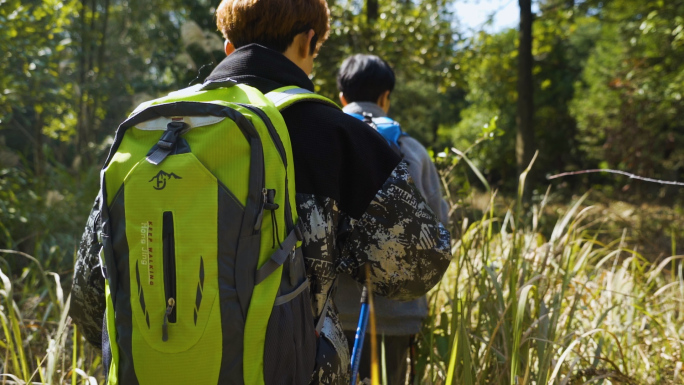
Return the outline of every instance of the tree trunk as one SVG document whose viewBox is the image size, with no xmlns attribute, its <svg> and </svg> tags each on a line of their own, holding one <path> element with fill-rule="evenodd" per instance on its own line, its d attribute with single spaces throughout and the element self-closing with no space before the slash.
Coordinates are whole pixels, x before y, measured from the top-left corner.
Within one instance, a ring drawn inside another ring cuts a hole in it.
<svg viewBox="0 0 684 385">
<path fill-rule="evenodd" d="M 108 34 L 108 27 L 110 0 L 105 0 L 104 2 L 99 44 L 97 56 L 97 64 L 94 66 L 91 65 L 90 70 L 96 72 L 92 80 L 92 84 L 100 84 L 104 78 L 106 45 Z M 85 133 L 87 141 L 86 145 L 97 140 L 96 136 L 97 124 L 96 114 L 100 106 L 103 96 L 101 92 L 96 91 L 88 95 L 93 99 L 89 114 Z M 93 151 L 86 151 L 79 154 L 90 164 L 95 161 Z M 91 53 L 91 63 L 95 55 L 93 50 Z M 92 41 L 96 42 L 97 40 L 94 36 Z"/>
<path fill-rule="evenodd" d="M 532 72 L 533 68 L 532 45 L 532 23 L 531 0 L 519 0 L 520 12 L 519 46 L 518 57 L 518 81 L 517 86 L 518 92 L 517 111 L 516 163 L 519 174 L 523 172 L 533 157 L 535 147 L 534 144 L 534 121 L 533 84 Z M 525 196 L 525 200 L 529 200 L 530 195 L 527 187 Z"/>
<path fill-rule="evenodd" d="M 40 182 L 40 192 L 44 186 L 42 183 L 42 178 L 45 174 L 46 158 L 43 149 L 44 137 L 42 132 L 43 124 L 43 120 L 41 114 L 35 113 L 35 120 L 33 130 L 34 142 L 33 140 L 34 164 L 34 176 L 36 180 Z"/>
<path fill-rule="evenodd" d="M 78 79 L 78 114 L 76 138 L 76 146 L 78 154 L 82 152 L 86 141 L 84 132 L 85 122 L 85 105 L 87 98 L 85 94 L 86 90 L 85 84 L 86 80 L 86 3 L 85 5 L 86 0 L 82 0 L 80 6 L 79 12 L 80 30 L 80 49 L 78 69 L 79 74 Z"/>
<path fill-rule="evenodd" d="M 370 23 L 370 21 L 375 21 L 378 17 L 378 0 L 367 0 L 367 19 Z"/>
</svg>

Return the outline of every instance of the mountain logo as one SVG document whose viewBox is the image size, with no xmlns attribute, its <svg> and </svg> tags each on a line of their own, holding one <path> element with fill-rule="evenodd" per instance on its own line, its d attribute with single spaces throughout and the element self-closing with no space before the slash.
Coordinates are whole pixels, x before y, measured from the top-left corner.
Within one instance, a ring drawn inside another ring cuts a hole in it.
<svg viewBox="0 0 684 385">
<path fill-rule="evenodd" d="M 173 173 L 166 173 L 165 171 L 161 170 L 158 174 L 149 180 L 149 182 L 151 182 L 155 181 L 155 185 L 153 185 L 154 189 L 159 190 L 161 190 L 165 188 L 168 180 L 172 179 L 182 179 L 182 177 L 178 176 Z"/>
</svg>

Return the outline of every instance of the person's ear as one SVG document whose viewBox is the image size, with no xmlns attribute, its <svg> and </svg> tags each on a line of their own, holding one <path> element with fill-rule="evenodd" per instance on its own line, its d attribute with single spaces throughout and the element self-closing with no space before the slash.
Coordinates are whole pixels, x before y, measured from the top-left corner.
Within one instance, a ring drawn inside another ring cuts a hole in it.
<svg viewBox="0 0 684 385">
<path fill-rule="evenodd" d="M 348 102 L 346 98 L 342 92 L 339 93 L 339 98 L 342 105 L 344 107 L 348 105 Z"/>
<path fill-rule="evenodd" d="M 234 52 L 235 50 L 235 48 L 231 42 L 227 40 L 225 40 L 224 45 L 224 50 L 227 56 Z"/>
<path fill-rule="evenodd" d="M 376 103 L 379 106 L 387 113 L 389 111 L 390 105 L 390 95 L 391 91 L 387 90 L 381 94 Z"/>
<path fill-rule="evenodd" d="M 303 38 L 299 39 L 298 53 L 302 59 L 305 59 L 312 54 L 310 50 L 310 46 L 313 39 L 315 35 L 314 29 L 310 29 Z"/>
</svg>

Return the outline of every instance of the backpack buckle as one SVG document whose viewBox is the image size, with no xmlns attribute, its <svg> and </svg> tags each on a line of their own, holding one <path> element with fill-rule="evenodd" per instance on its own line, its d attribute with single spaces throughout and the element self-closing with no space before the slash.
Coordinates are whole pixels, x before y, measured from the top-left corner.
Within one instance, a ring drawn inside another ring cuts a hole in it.
<svg viewBox="0 0 684 385">
<path fill-rule="evenodd" d="M 173 121 L 168 123 L 166 131 L 165 130 L 160 139 L 147 157 L 147 161 L 155 165 L 159 164 L 173 151 L 177 144 L 180 134 L 187 126 L 187 124 L 181 121 Z"/>
<path fill-rule="evenodd" d="M 180 131 L 184 129 L 187 125 L 183 122 L 177 121 L 171 121 L 167 126 L 167 130 L 163 134 L 157 144 L 161 148 L 165 150 L 172 150 L 175 146 L 179 136 Z"/>
</svg>

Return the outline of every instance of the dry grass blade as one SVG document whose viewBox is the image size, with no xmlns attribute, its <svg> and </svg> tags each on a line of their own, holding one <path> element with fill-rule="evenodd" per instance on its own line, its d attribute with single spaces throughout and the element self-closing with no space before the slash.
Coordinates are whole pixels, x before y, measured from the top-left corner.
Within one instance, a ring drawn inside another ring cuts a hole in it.
<svg viewBox="0 0 684 385">
<path fill-rule="evenodd" d="M 518 301 L 515 314 L 515 319 L 513 329 L 514 342 L 512 347 L 511 370 L 511 385 L 517 385 L 517 375 L 520 363 L 519 362 L 519 356 L 521 349 L 522 325 L 529 293 L 531 290 L 535 289 L 535 286 L 528 284 L 522 288 Z"/>
<path fill-rule="evenodd" d="M 51 303 L 58 303 L 58 301 L 55 293 L 50 289 L 51 287 L 47 279 L 47 275 L 43 268 L 41 263 L 37 259 L 30 255 L 19 251 L 4 249 L 0 249 L 0 253 L 18 255 L 30 260 L 34 263 L 36 267 L 39 271 L 41 280 L 44 284 L 44 288 L 47 289 L 49 294 L 51 298 Z"/>
<path fill-rule="evenodd" d="M 3 283 L 3 287 L 2 294 L 5 300 L 5 305 L 2 313 L 1 322 L 12 364 L 15 374 L 21 374 L 23 381 L 29 380 L 29 373 L 26 353 L 24 349 L 24 341 L 21 330 L 22 321 L 20 312 L 13 297 L 13 287 L 9 278 L 0 268 L 0 278 Z"/>
<path fill-rule="evenodd" d="M 580 340 L 584 338 L 604 330 L 602 329 L 594 329 L 582 335 L 578 338 L 573 341 L 563 352 L 560 357 L 550 377 L 549 378 L 548 385 L 552 385 L 556 377 L 559 373 L 561 367 L 564 362 L 574 347 L 582 341 Z"/>
<path fill-rule="evenodd" d="M 94 377 L 90 376 L 81 369 L 77 368 L 73 369 L 73 372 L 77 374 L 87 381 L 87 385 L 98 385 L 97 381 Z"/>
<path fill-rule="evenodd" d="M 47 362 L 46 373 L 45 375 L 48 381 L 54 381 L 59 382 L 59 374 L 57 370 L 58 368 L 57 364 L 64 353 L 66 348 L 66 342 L 69 330 L 67 326 L 68 317 L 68 313 L 70 305 L 71 295 L 68 295 L 64 308 L 62 312 L 57 330 L 56 336 L 49 341 L 49 346 L 47 350 Z"/>
<path fill-rule="evenodd" d="M 551 244 L 555 244 L 556 241 L 560 239 L 565 230 L 568 225 L 574 218 L 575 214 L 582 203 L 587 197 L 588 193 L 582 196 L 578 201 L 574 203 L 570 210 L 565 214 L 563 218 L 554 228 L 550 241 Z"/>
<path fill-rule="evenodd" d="M 471 170 L 472 170 L 483 185 L 487 191 L 491 191 L 491 188 L 485 177 L 469 158 L 462 152 L 457 149 L 452 147 L 451 150 L 453 152 L 466 161 Z"/>
<path fill-rule="evenodd" d="M 649 273 L 647 283 L 651 283 L 653 279 L 659 276 L 662 271 L 666 266 L 674 261 L 682 259 L 684 259 L 684 255 L 678 255 L 676 256 L 672 256 L 664 259 L 654 270 Z"/>
<path fill-rule="evenodd" d="M 522 201 L 525 188 L 525 184 L 527 177 L 533 166 L 539 154 L 539 151 L 536 151 L 527 168 L 523 171 L 519 177 L 518 192 L 518 205 L 519 209 Z"/>
</svg>

